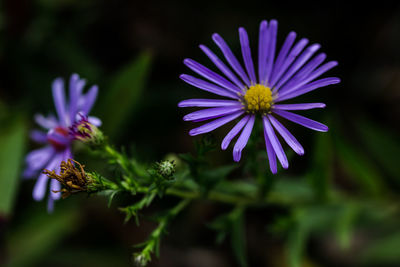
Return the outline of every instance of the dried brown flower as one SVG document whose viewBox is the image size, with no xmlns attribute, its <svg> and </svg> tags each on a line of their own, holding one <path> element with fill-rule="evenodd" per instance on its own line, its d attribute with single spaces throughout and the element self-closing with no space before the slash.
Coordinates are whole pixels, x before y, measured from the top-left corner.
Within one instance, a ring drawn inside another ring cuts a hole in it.
<svg viewBox="0 0 400 267">
<path fill-rule="evenodd" d="M 91 180 L 85 172 L 84 169 L 84 165 L 82 165 L 78 162 L 72 159 L 68 159 L 68 161 L 62 161 L 60 167 L 60 174 L 58 175 L 55 171 L 45 170 L 42 172 L 52 179 L 55 179 L 61 183 L 64 187 L 59 191 L 52 191 L 56 193 L 58 192 L 62 192 L 62 197 L 65 198 L 74 193 L 85 191 L 87 191 L 87 187 Z"/>
</svg>

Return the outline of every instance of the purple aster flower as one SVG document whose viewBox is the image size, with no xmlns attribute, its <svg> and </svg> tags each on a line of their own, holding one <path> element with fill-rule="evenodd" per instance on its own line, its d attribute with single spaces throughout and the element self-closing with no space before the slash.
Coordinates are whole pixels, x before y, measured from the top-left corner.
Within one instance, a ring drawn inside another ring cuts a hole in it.
<svg viewBox="0 0 400 267">
<path fill-rule="evenodd" d="M 93 105 L 97 97 L 98 89 L 96 85 L 92 86 L 86 94 L 83 94 L 83 89 L 85 85 L 86 81 L 80 78 L 76 73 L 70 76 L 69 87 L 69 102 L 66 98 L 63 79 L 58 78 L 53 81 L 52 90 L 57 116 L 51 115 L 47 117 L 40 115 L 35 115 L 35 121 L 46 131 L 35 130 L 31 132 L 31 138 L 35 141 L 44 145 L 44 147 L 30 152 L 26 157 L 26 162 L 27 166 L 24 172 L 24 177 L 28 178 L 33 177 L 37 177 L 37 181 L 33 190 L 33 197 L 36 201 L 40 201 L 45 197 L 47 189 L 48 178 L 45 174 L 41 173 L 43 169 L 54 170 L 57 172 L 62 161 L 66 161 L 72 157 L 71 146 L 73 139 L 69 132 L 69 127 L 73 125 L 76 121 L 81 120 L 77 113 L 87 116 Z M 51 212 L 54 206 L 54 200 L 60 199 L 60 193 L 53 192 L 60 190 L 61 186 L 59 182 L 53 179 L 50 183 L 50 192 L 48 198 L 48 211 Z M 100 126 L 101 122 L 97 117 L 88 117 L 90 122 L 94 125 Z"/>
<path fill-rule="evenodd" d="M 338 64 L 335 60 L 322 64 L 326 57 L 324 52 L 312 57 L 320 47 L 319 43 L 306 47 L 309 41 L 304 38 L 295 43 L 296 33 L 290 32 L 278 54 L 276 52 L 277 20 L 271 20 L 270 22 L 262 21 L 260 27 L 258 49 L 258 69 L 254 66 L 247 31 L 243 28 L 239 28 L 239 35 L 244 65 L 244 68 L 220 35 L 215 33 L 212 38 L 219 48 L 229 65 L 225 63 L 206 46 L 200 44 L 200 48 L 225 76 L 220 75 L 191 59 L 185 59 L 183 64 L 207 80 L 199 79 L 183 73 L 180 78 L 189 84 L 201 89 L 229 99 L 191 99 L 180 102 L 178 107 L 202 107 L 206 108 L 186 115 L 183 119 L 187 121 L 200 121 L 213 120 L 193 129 L 188 133 L 193 136 L 209 132 L 240 117 L 240 119 L 222 141 L 221 147 L 224 151 L 235 136 L 239 135 L 233 149 L 233 159 L 238 162 L 251 134 L 256 116 L 261 118 L 263 124 L 266 149 L 268 156 L 270 168 L 273 173 L 277 172 L 277 158 L 284 169 L 288 168 L 288 161 L 276 132 L 280 135 L 287 144 L 299 155 L 304 155 L 304 149 L 294 136 L 276 118 L 280 117 L 314 130 L 325 132 L 329 128 L 325 125 L 292 112 L 290 111 L 324 108 L 326 104 L 320 103 L 281 104 L 281 102 L 291 99 L 309 92 L 315 89 L 340 82 L 339 78 L 333 77 L 317 79 L 321 75 Z"/>
</svg>

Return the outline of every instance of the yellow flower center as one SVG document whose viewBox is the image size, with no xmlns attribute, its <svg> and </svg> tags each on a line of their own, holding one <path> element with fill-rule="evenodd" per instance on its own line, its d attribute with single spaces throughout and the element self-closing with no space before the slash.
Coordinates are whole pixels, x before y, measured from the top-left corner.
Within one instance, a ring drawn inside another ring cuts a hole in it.
<svg viewBox="0 0 400 267">
<path fill-rule="evenodd" d="M 271 107 L 272 103 L 272 96 L 271 89 L 268 87 L 260 84 L 257 84 L 250 86 L 244 96 L 244 105 L 245 105 L 248 112 L 254 113 L 259 112 L 264 113 L 269 111 Z"/>
</svg>

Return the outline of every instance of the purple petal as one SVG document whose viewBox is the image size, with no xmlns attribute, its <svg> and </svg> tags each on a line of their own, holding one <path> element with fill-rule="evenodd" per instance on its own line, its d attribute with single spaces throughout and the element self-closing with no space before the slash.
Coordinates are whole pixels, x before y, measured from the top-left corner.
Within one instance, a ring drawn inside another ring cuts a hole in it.
<svg viewBox="0 0 400 267">
<path fill-rule="evenodd" d="M 216 33 L 212 35 L 212 38 L 221 50 L 225 57 L 228 62 L 235 71 L 242 79 L 248 87 L 251 85 L 249 79 L 244 70 L 235 56 L 229 47 L 223 39 L 219 34 Z"/>
<path fill-rule="evenodd" d="M 221 76 L 219 75 L 207 68 L 195 61 L 191 59 L 185 59 L 184 62 L 185 65 L 195 72 L 207 79 L 230 91 L 234 93 L 235 95 L 238 91 L 238 87 L 233 84 Z"/>
<path fill-rule="evenodd" d="M 94 126 L 99 127 L 102 125 L 102 121 L 98 118 L 94 116 L 89 116 L 88 119 L 89 123 L 93 124 Z"/>
<path fill-rule="evenodd" d="M 237 92 L 241 92 L 244 90 L 245 86 L 233 73 L 217 56 L 213 53 L 210 49 L 203 45 L 198 46 L 222 72 L 238 87 Z"/>
<path fill-rule="evenodd" d="M 42 173 L 41 173 L 38 178 L 33 190 L 33 196 L 34 200 L 39 201 L 43 199 L 47 190 L 47 186 L 48 176 Z"/>
<path fill-rule="evenodd" d="M 228 98 L 239 99 L 238 95 L 234 93 L 216 85 L 202 80 L 186 74 L 179 75 L 182 80 L 191 85 L 198 88 L 212 93 L 218 95 L 228 97 Z"/>
<path fill-rule="evenodd" d="M 287 158 L 281 145 L 277 137 L 276 136 L 269 120 L 267 117 L 263 116 L 263 121 L 264 129 L 273 148 L 281 164 L 284 169 L 287 169 L 289 165 L 288 162 Z"/>
<path fill-rule="evenodd" d="M 335 77 L 331 77 L 327 78 L 324 78 L 305 85 L 298 89 L 294 91 L 286 93 L 281 94 L 283 95 L 278 94 L 277 99 L 276 97 L 275 102 L 279 102 L 297 97 L 297 96 L 305 94 L 318 88 L 333 84 L 336 84 L 340 82 L 340 79 Z"/>
<path fill-rule="evenodd" d="M 247 116 L 245 116 L 237 123 L 225 137 L 222 142 L 221 145 L 222 150 L 226 150 L 226 149 L 229 145 L 231 141 L 242 129 L 246 124 L 248 121 L 250 117 L 248 114 Z"/>
<path fill-rule="evenodd" d="M 67 119 L 65 95 L 64 85 L 64 81 L 60 78 L 58 78 L 53 81 L 52 88 L 53 95 L 55 107 L 58 115 L 59 121 L 63 126 L 67 126 L 67 122 L 66 119 Z"/>
<path fill-rule="evenodd" d="M 284 110 L 307 110 L 317 108 L 324 108 L 327 106 L 323 103 L 302 103 L 298 104 L 275 104 L 273 107 L 273 109 Z"/>
<path fill-rule="evenodd" d="M 39 201 L 43 199 L 47 190 L 47 186 L 48 176 L 42 173 L 41 173 L 38 178 L 33 190 L 33 198 L 37 201 Z M 60 164 L 61 162 L 60 154 L 56 154 L 50 162 L 45 168 L 45 169 L 52 170 L 56 169 Z"/>
<path fill-rule="evenodd" d="M 273 112 L 284 118 L 285 118 L 293 122 L 314 130 L 324 132 L 328 131 L 328 127 L 325 125 L 316 121 L 307 118 L 297 114 L 292 113 L 287 111 L 279 110 L 273 110 Z"/>
<path fill-rule="evenodd" d="M 178 102 L 178 107 L 217 107 L 228 106 L 237 105 L 238 103 L 238 101 L 229 100 L 211 99 L 187 99 L 189 100 L 184 100 L 179 103 Z"/>
<path fill-rule="evenodd" d="M 55 127 L 58 126 L 58 122 L 56 118 L 53 116 L 51 116 L 47 117 L 47 118 L 40 114 L 35 114 L 34 119 L 37 124 L 42 127 L 46 129 L 50 129 Z"/>
<path fill-rule="evenodd" d="M 79 81 L 79 77 L 78 74 L 72 74 L 70 78 L 69 85 L 69 95 L 70 93 L 69 101 L 69 105 L 70 121 L 72 122 L 74 121 L 77 110 L 78 96 L 77 82 Z"/>
<path fill-rule="evenodd" d="M 34 171 L 37 171 L 44 168 L 44 167 L 48 162 L 54 155 L 55 151 L 54 150 L 51 146 L 48 146 L 32 151 L 26 156 L 26 162 L 28 166 L 28 169 L 30 169 Z"/>
<path fill-rule="evenodd" d="M 47 207 L 47 211 L 49 214 L 53 213 L 54 209 L 54 200 L 53 198 L 49 196 L 48 198 Z"/>
<path fill-rule="evenodd" d="M 274 78 L 271 82 L 270 84 L 271 88 L 274 88 L 276 84 L 279 80 L 280 78 L 295 59 L 297 56 L 303 49 L 307 44 L 308 43 L 308 39 L 303 38 L 294 46 L 282 64 L 283 65 L 278 68 L 276 68 L 276 74 Z"/>
<path fill-rule="evenodd" d="M 189 134 L 192 136 L 193 136 L 209 132 L 214 130 L 217 128 L 222 126 L 235 119 L 244 113 L 244 111 L 240 111 L 236 112 L 227 116 L 217 119 L 211 122 L 205 124 L 197 128 L 190 130 Z"/>
<path fill-rule="evenodd" d="M 296 33 L 294 32 L 290 32 L 287 37 L 279 53 L 275 63 L 274 66 L 271 77 L 271 82 L 275 82 L 275 77 L 277 73 L 277 72 L 281 67 L 288 54 L 289 50 L 292 46 L 296 37 Z"/>
<path fill-rule="evenodd" d="M 92 108 L 94 103 L 96 100 L 98 92 L 98 87 L 99 86 L 95 85 L 91 87 L 88 92 L 84 97 L 84 101 L 82 106 L 80 108 L 79 106 L 79 111 L 83 113 L 86 117 L 87 116 Z"/>
<path fill-rule="evenodd" d="M 336 61 L 330 61 L 320 67 L 311 73 L 307 78 L 307 82 L 312 80 L 318 77 L 327 71 L 334 67 L 338 65 L 338 62 Z"/>
<path fill-rule="evenodd" d="M 259 83 L 261 84 L 265 84 L 265 79 L 267 59 L 268 49 L 268 22 L 264 20 L 260 24 L 259 34 L 258 55 L 258 65 Z"/>
<path fill-rule="evenodd" d="M 193 112 L 186 115 L 183 118 L 184 121 L 193 121 L 206 120 L 215 118 L 227 115 L 243 109 L 243 107 L 240 103 L 235 106 L 223 107 L 219 107 L 215 108 L 205 109 Z"/>
<path fill-rule="evenodd" d="M 241 27 L 240 29 L 239 27 L 239 34 L 243 58 L 247 72 L 250 78 L 251 84 L 256 84 L 257 80 L 255 74 L 253 61 L 252 59 L 250 46 L 248 37 L 247 33 L 245 29 Z"/>
<path fill-rule="evenodd" d="M 309 75 L 310 73 L 324 61 L 326 57 L 326 54 L 322 53 L 315 57 L 309 62 L 300 70 L 298 71 L 294 77 L 290 79 L 290 81 L 285 84 L 279 91 L 281 94 L 285 92 L 293 91 L 312 80 L 313 79 L 315 79 Z"/>
<path fill-rule="evenodd" d="M 314 44 L 307 48 L 297 59 L 292 65 L 282 78 L 281 78 L 277 84 L 274 89 L 275 91 L 279 90 L 282 85 L 290 78 L 292 77 L 295 72 L 300 69 L 314 53 L 320 48 L 320 44 Z"/>
<path fill-rule="evenodd" d="M 274 174 L 278 173 L 277 172 L 277 169 L 276 154 L 273 148 L 266 132 L 264 128 L 264 135 L 266 147 L 267 154 L 269 162 L 271 172 Z"/>
<path fill-rule="evenodd" d="M 279 133 L 286 142 L 296 153 L 300 155 L 304 155 L 304 149 L 302 146 L 292 134 L 277 120 L 271 115 L 268 115 L 268 117 L 270 121 L 274 127 Z"/>
<path fill-rule="evenodd" d="M 67 146 L 70 144 L 70 140 L 67 135 L 66 137 L 64 134 L 60 133 L 57 131 L 53 129 L 52 129 L 48 132 L 47 136 L 48 140 L 61 145 L 62 146 Z"/>
<path fill-rule="evenodd" d="M 50 185 L 50 196 L 53 200 L 57 200 L 60 199 L 61 195 L 61 193 L 59 192 L 56 193 L 52 191 L 60 191 L 61 189 L 61 183 L 54 179 L 52 179 Z"/>
<path fill-rule="evenodd" d="M 30 138 L 34 141 L 42 144 L 47 143 L 47 134 L 44 132 L 37 130 L 32 130 L 30 133 Z"/>
<path fill-rule="evenodd" d="M 275 20 L 271 20 L 269 26 L 268 33 L 269 31 L 269 40 L 268 51 L 265 78 L 266 76 L 265 80 L 269 86 L 271 85 L 270 80 L 271 74 L 272 74 L 275 52 L 277 33 L 277 21 Z"/>
<path fill-rule="evenodd" d="M 236 162 L 240 161 L 242 151 L 247 144 L 249 138 L 251 134 L 254 124 L 255 119 L 255 115 L 250 115 L 250 118 L 247 123 L 237 141 L 233 149 L 233 158 Z"/>
</svg>

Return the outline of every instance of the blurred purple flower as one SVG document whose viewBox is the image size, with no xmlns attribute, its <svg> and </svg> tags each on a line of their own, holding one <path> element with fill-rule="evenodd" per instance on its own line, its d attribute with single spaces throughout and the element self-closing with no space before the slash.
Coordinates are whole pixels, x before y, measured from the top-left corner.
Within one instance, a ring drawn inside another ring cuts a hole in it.
<svg viewBox="0 0 400 267">
<path fill-rule="evenodd" d="M 53 81 L 52 90 L 57 116 L 52 115 L 45 117 L 39 114 L 35 115 L 35 121 L 46 131 L 35 130 L 31 132 L 31 138 L 37 142 L 45 145 L 44 147 L 30 152 L 26 157 L 26 162 L 27 166 L 24 172 L 24 178 L 36 177 L 39 175 L 33 190 L 33 198 L 37 201 L 42 200 L 45 196 L 47 190 L 48 176 L 42 173 L 42 169 L 54 170 L 58 173 L 61 162 L 73 157 L 71 151 L 71 144 L 73 139 L 69 133 L 69 127 L 80 118 L 77 113 L 87 116 L 91 109 L 97 97 L 98 89 L 96 85 L 92 86 L 86 94 L 83 94 L 83 89 L 85 85 L 86 81 L 80 78 L 76 73 L 70 76 L 69 87 L 69 102 L 66 98 L 63 79 L 58 78 Z M 50 190 L 47 208 L 50 213 L 54 207 L 54 201 L 60 198 L 61 194 L 52 192 L 60 190 L 60 183 L 56 180 L 52 179 L 50 183 Z M 101 121 L 95 117 L 89 117 L 89 121 L 95 125 L 100 125 Z"/>
<path fill-rule="evenodd" d="M 335 60 L 321 65 L 327 54 L 321 53 L 312 58 L 313 54 L 320 48 L 320 44 L 313 44 L 307 47 L 308 40 L 304 38 L 295 43 L 296 32 L 289 33 L 279 53 L 275 56 L 277 29 L 277 20 L 271 20 L 268 25 L 267 20 L 260 23 L 258 50 L 258 70 L 257 74 L 253 63 L 248 36 L 245 28 L 239 28 L 239 36 L 245 69 L 241 64 L 221 36 L 215 33 L 212 38 L 222 52 L 230 67 L 221 60 L 206 46 L 200 45 L 201 49 L 225 76 L 225 78 L 191 59 L 184 59 L 184 65 L 209 81 L 202 80 L 183 73 L 180 78 L 190 85 L 223 97 L 229 98 L 231 100 L 211 99 L 191 99 L 180 102 L 178 107 L 204 107 L 208 108 L 188 114 L 182 119 L 195 122 L 216 119 L 188 132 L 192 136 L 209 132 L 242 116 L 242 117 L 222 141 L 221 148 L 225 150 L 234 137 L 241 133 L 233 149 L 233 157 L 236 162 L 240 160 L 242 151 L 246 145 L 252 131 L 256 115 L 260 116 L 263 122 L 265 143 L 269 161 L 270 168 L 273 173 L 277 172 L 277 157 L 284 169 L 288 168 L 288 161 L 275 130 L 279 133 L 288 145 L 299 155 L 304 155 L 304 149 L 296 139 L 275 117 L 277 115 L 293 122 L 314 130 L 323 132 L 328 131 L 328 127 L 320 123 L 288 111 L 295 110 L 306 110 L 316 108 L 324 108 L 326 104 L 320 103 L 280 104 L 280 102 L 291 99 L 309 92 L 315 89 L 340 82 L 340 78 L 332 77 L 315 80 L 321 75 L 338 64 Z"/>
</svg>

